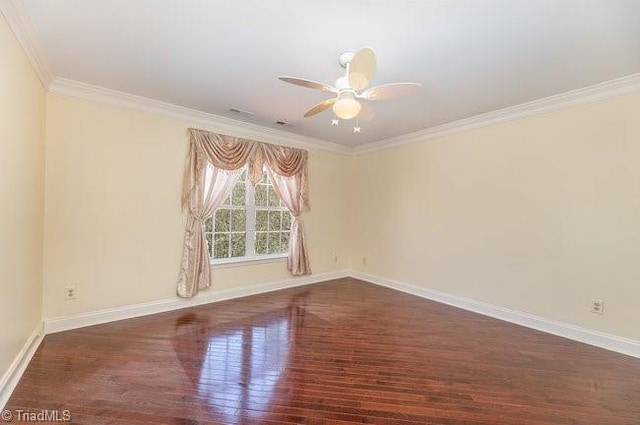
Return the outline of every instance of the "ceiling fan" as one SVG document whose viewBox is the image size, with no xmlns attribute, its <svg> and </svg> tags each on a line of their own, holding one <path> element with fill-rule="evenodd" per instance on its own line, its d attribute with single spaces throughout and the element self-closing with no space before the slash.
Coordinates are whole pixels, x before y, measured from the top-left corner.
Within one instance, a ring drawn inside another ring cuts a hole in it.
<svg viewBox="0 0 640 425">
<path fill-rule="evenodd" d="M 340 65 L 347 70 L 345 75 L 337 79 L 334 86 L 306 79 L 284 76 L 278 78 L 284 82 L 335 94 L 335 97 L 326 100 L 315 105 L 306 112 L 303 117 L 311 117 L 331 107 L 336 117 L 346 120 L 356 118 L 362 111 L 365 119 L 371 118 L 373 113 L 366 103 L 360 101 L 374 101 L 391 99 L 410 95 L 422 86 L 418 83 L 406 82 L 385 84 L 365 89 L 375 74 L 377 61 L 375 53 L 370 47 L 365 47 L 355 52 L 344 52 L 339 57 Z"/>
</svg>

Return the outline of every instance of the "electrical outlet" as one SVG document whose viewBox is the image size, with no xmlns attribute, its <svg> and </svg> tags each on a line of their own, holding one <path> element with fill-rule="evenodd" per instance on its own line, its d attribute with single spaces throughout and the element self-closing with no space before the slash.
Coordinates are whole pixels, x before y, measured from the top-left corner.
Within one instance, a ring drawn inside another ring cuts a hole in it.
<svg viewBox="0 0 640 425">
<path fill-rule="evenodd" d="M 367 257 L 365 256 L 363 256 L 362 261 L 363 266 L 366 266 L 367 264 Z"/>
<path fill-rule="evenodd" d="M 593 299 L 591 302 L 591 312 L 595 314 L 600 314 L 601 316 L 604 312 L 604 301 L 600 300 Z"/>
<path fill-rule="evenodd" d="M 338 262 L 338 255 L 336 254 L 334 254 L 334 262 L 337 266 Z"/>
<path fill-rule="evenodd" d="M 64 299 L 67 300 L 71 300 L 76 299 L 77 290 L 76 286 L 68 286 L 64 288 Z"/>
</svg>

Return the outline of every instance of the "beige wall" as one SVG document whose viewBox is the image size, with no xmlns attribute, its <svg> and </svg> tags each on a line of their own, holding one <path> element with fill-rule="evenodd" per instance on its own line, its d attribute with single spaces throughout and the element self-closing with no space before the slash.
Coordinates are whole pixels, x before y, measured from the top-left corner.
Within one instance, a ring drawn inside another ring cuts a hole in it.
<svg viewBox="0 0 640 425">
<path fill-rule="evenodd" d="M 529 118 L 387 150 L 359 155 L 353 161 L 354 209 L 352 252 L 353 266 L 360 271 L 614 334 L 640 340 L 640 265 L 640 93 L 624 97 L 570 108 Z M 590 314 L 590 302 L 592 298 L 605 300 L 605 315 Z"/>
<path fill-rule="evenodd" d="M 183 168 L 187 142 L 186 130 L 190 125 L 185 122 L 54 94 L 49 94 L 47 103 L 46 196 L 44 268 L 46 318 L 53 318 L 127 305 L 173 298 L 181 253 L 184 221 L 179 204 Z M 348 230 L 347 189 L 343 183 L 348 177 L 350 157 L 313 149 L 310 153 L 310 185 L 312 210 L 306 217 L 313 272 L 320 273 L 346 268 L 348 254 L 344 237 Z M 285 261 L 275 263 L 217 268 L 213 272 L 213 290 L 260 284 L 289 278 Z M 64 300 L 63 292 L 67 285 L 77 285 L 77 300 Z M 334 263 L 333 253 L 339 255 L 339 264 Z"/>
<path fill-rule="evenodd" d="M 0 219 L 0 320 L 0 378 L 6 371 L 42 319 L 42 237 L 45 98 L 45 91 L 31 67 L 29 62 L 5 21 L 0 14 Z"/>
<path fill-rule="evenodd" d="M 639 316 L 633 302 L 639 295 L 640 268 L 634 266 L 640 253 L 640 199 L 637 188 L 640 126 L 634 118 L 640 107 L 640 93 L 387 150 L 350 157 L 321 150 L 311 150 L 312 211 L 307 218 L 313 268 L 316 273 L 351 268 L 382 277 L 389 278 L 634 339 L 640 339 Z M 184 224 L 178 203 L 188 123 L 50 93 L 47 106 L 46 196 L 44 268 L 47 319 L 173 297 Z M 213 269 L 214 289 L 241 287 L 289 278 L 283 262 Z M 607 313 L 600 317 L 589 312 L 591 298 L 604 299 Z M 69 284 L 78 286 L 78 299 L 64 301 L 63 288 Z"/>
</svg>

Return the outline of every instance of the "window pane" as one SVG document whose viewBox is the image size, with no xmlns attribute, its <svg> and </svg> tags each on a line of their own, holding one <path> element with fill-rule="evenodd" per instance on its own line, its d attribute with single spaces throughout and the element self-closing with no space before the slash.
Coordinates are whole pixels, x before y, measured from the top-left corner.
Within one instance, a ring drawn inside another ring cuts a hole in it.
<svg viewBox="0 0 640 425">
<path fill-rule="evenodd" d="M 264 171 L 260 182 L 254 187 L 249 188 L 246 178 L 246 173 L 244 169 L 241 176 L 222 206 L 217 210 L 212 218 L 205 223 L 207 241 L 210 245 L 210 256 L 219 259 L 257 255 L 277 254 L 287 252 L 290 241 L 289 231 L 293 219 L 278 197 L 274 188 Z M 248 221 L 254 222 L 253 217 L 247 217 L 248 211 L 255 215 L 255 229 L 252 229 L 252 234 L 247 233 Z M 247 238 L 253 238 L 254 252 L 247 252 L 247 242 L 252 242 Z M 247 199 L 247 192 L 255 191 L 254 199 Z"/>
<path fill-rule="evenodd" d="M 256 255 L 260 255 L 267 254 L 267 233 L 263 232 L 256 232 L 255 247 L 255 251 Z"/>
<path fill-rule="evenodd" d="M 292 218 L 291 214 L 287 211 L 285 211 L 283 212 L 282 223 L 282 229 L 288 231 L 291 229 L 291 222 Z"/>
<path fill-rule="evenodd" d="M 269 211 L 268 216 L 269 227 L 268 231 L 279 231 L 281 228 L 281 216 L 282 212 L 280 211 Z"/>
<path fill-rule="evenodd" d="M 280 205 L 280 201 L 273 187 L 274 186 L 269 185 L 268 188 L 269 197 L 268 201 L 268 205 L 271 206 L 278 206 Z"/>
<path fill-rule="evenodd" d="M 238 232 L 242 232 L 246 230 L 246 211 L 243 209 L 235 209 L 231 211 L 231 231 Z"/>
<path fill-rule="evenodd" d="M 280 237 L 281 233 L 279 232 L 269 232 L 268 235 L 268 252 L 269 254 L 281 252 L 280 247 Z"/>
<path fill-rule="evenodd" d="M 220 234 L 215 234 L 214 245 L 214 258 L 229 258 L 229 234 L 225 233 Z"/>
<path fill-rule="evenodd" d="M 231 236 L 231 257 L 238 257 L 245 256 L 246 238 L 246 233 L 232 233 Z"/>
<path fill-rule="evenodd" d="M 221 208 L 216 211 L 215 216 L 215 232 L 228 232 L 230 229 L 230 209 L 223 209 Z"/>
<path fill-rule="evenodd" d="M 262 210 L 256 210 L 256 224 L 255 222 L 256 231 L 267 231 L 268 229 L 268 211 Z"/>
<path fill-rule="evenodd" d="M 267 190 L 268 186 L 261 184 L 257 184 L 255 187 L 255 205 L 258 206 L 267 206 Z"/>
<path fill-rule="evenodd" d="M 242 181 L 238 181 L 234 187 L 232 191 L 232 204 L 235 205 L 241 206 L 246 204 L 245 193 L 246 188 L 245 187 L 245 183 Z"/>
<path fill-rule="evenodd" d="M 206 236 L 207 244 L 207 250 L 208 254 L 211 258 L 212 254 L 213 244 L 213 234 L 209 233 L 206 233 L 205 236 Z"/>
</svg>

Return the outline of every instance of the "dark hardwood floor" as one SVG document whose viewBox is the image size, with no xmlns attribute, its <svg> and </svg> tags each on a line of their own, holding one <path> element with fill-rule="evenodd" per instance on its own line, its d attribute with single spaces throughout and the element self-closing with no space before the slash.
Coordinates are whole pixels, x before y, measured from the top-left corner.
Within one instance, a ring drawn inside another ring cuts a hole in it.
<svg viewBox="0 0 640 425">
<path fill-rule="evenodd" d="M 340 280 L 49 335 L 44 339 L 6 408 L 38 412 L 44 409 L 69 410 L 74 424 L 351 424 L 555 424 L 640 425 L 640 360 L 556 337 L 352 279 Z"/>
</svg>

